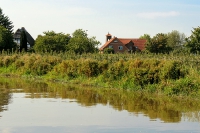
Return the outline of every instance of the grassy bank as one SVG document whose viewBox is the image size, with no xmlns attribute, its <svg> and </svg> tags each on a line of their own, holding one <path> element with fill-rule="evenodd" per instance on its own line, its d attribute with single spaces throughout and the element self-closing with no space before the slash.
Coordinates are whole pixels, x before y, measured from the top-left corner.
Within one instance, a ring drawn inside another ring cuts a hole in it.
<svg viewBox="0 0 200 133">
<path fill-rule="evenodd" d="M 200 57 L 199 55 L 162 55 L 140 54 L 117 54 L 113 55 L 99 54 L 89 54 L 77 55 L 64 53 L 56 54 L 52 53 L 36 54 L 25 53 L 19 54 L 9 54 L 5 53 L 0 55 L 0 74 L 4 76 L 12 76 L 39 77 L 48 80 L 58 80 L 64 82 L 70 82 L 79 84 L 91 85 L 105 87 L 119 89 L 145 92 L 152 93 L 160 95 L 177 96 L 183 96 L 200 97 L 200 75 L 199 71 L 200 67 L 199 65 Z"/>
</svg>

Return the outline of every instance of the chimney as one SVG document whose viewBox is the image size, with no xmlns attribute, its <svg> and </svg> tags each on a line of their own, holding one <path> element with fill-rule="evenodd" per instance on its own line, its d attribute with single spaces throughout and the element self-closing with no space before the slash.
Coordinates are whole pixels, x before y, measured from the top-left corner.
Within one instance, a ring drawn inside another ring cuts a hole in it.
<svg viewBox="0 0 200 133">
<path fill-rule="evenodd" d="M 112 40 L 112 35 L 108 32 L 108 34 L 106 36 L 106 42 L 108 42 L 111 38 Z"/>
</svg>

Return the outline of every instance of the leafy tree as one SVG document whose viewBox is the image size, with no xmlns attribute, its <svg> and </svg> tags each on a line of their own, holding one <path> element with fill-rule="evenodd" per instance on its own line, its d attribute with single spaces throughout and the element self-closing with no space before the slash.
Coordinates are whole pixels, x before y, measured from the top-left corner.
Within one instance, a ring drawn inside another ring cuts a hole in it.
<svg viewBox="0 0 200 133">
<path fill-rule="evenodd" d="M 7 28 L 9 32 L 13 32 L 13 27 L 15 26 L 13 26 L 11 21 L 10 21 L 9 17 L 4 15 L 1 8 L 0 9 L 0 25 L 6 28 L 6 30 Z"/>
<path fill-rule="evenodd" d="M 0 51 L 5 50 L 11 49 L 9 50 L 13 49 L 16 49 L 17 45 L 13 42 L 13 35 L 12 34 L 9 30 L 4 27 L 0 25 Z"/>
<path fill-rule="evenodd" d="M 70 39 L 70 35 L 69 34 L 57 33 L 53 32 L 55 31 L 47 31 L 49 32 L 44 32 L 44 35 L 43 36 L 41 35 L 38 36 L 35 42 L 34 49 L 37 52 L 49 52 L 53 51 L 55 52 L 66 51 L 66 46 L 67 46 Z"/>
<path fill-rule="evenodd" d="M 145 46 L 150 45 L 151 39 L 150 35 L 149 34 L 145 34 L 139 37 L 141 39 L 145 39 L 146 41 Z M 149 51 L 147 49 L 147 47 L 145 51 Z"/>
<path fill-rule="evenodd" d="M 147 40 L 146 46 L 146 50 L 152 53 L 168 53 L 171 49 L 171 48 L 167 46 L 167 39 L 168 39 L 166 34 L 160 33 L 158 33 L 158 34 L 148 41 Z"/>
<path fill-rule="evenodd" d="M 142 36 L 140 36 L 140 39 L 146 39 L 147 43 L 151 41 L 151 38 L 149 34 L 145 34 Z"/>
<path fill-rule="evenodd" d="M 167 34 L 168 39 L 167 40 L 167 45 L 173 49 L 174 50 L 182 47 L 185 42 L 185 34 L 183 33 L 179 33 L 181 32 L 175 30 Z"/>
<path fill-rule="evenodd" d="M 83 53 L 93 53 L 97 51 L 97 47 L 100 43 L 101 42 L 97 41 L 95 37 L 88 38 L 88 36 L 86 32 L 87 31 L 81 30 L 83 29 L 79 29 L 77 30 L 72 34 L 72 38 L 70 40 L 68 45 L 67 46 L 67 50 L 72 51 L 76 53 L 82 54 Z"/>
<path fill-rule="evenodd" d="M 198 28 L 193 28 L 193 29 L 192 33 L 190 37 L 186 38 L 186 42 L 185 46 L 188 48 L 191 53 L 199 53 L 200 51 L 200 27 L 196 27 Z"/>
<path fill-rule="evenodd" d="M 26 34 L 24 30 L 23 29 L 21 33 L 20 44 L 20 51 L 24 50 L 27 51 L 27 38 Z"/>
</svg>

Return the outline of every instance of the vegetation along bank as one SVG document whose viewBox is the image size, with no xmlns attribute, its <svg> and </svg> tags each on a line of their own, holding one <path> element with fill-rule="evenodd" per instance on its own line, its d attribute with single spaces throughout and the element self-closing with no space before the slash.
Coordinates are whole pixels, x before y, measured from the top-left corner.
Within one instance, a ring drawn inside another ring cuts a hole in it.
<svg viewBox="0 0 200 133">
<path fill-rule="evenodd" d="M 121 89 L 135 91 L 140 91 L 159 94 L 159 95 L 178 96 L 189 96 L 196 97 L 200 96 L 200 79 L 199 68 L 200 55 L 170 55 L 160 54 L 159 56 L 156 54 L 97 54 L 84 54 L 80 55 L 65 53 L 56 54 L 52 53 L 46 53 L 42 54 L 30 53 L 12 54 L 2 53 L 0 56 L 0 73 L 2 76 L 33 77 L 37 77 L 42 78 L 48 80 L 58 80 L 63 82 L 72 83 L 80 83 L 86 85 L 93 85 L 99 87 L 105 87 L 117 89 Z"/>
</svg>

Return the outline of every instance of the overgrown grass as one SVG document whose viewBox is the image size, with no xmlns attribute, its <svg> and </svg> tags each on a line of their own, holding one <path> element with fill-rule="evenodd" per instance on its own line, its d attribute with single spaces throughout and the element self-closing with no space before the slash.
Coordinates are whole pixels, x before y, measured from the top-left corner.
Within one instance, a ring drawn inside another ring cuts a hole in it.
<svg viewBox="0 0 200 133">
<path fill-rule="evenodd" d="M 72 53 L 44 53 L 40 54 L 34 53 L 2 53 L 0 56 L 0 73 L 3 75 L 25 76 L 32 77 L 40 77 L 49 80 L 61 80 L 59 81 L 78 83 L 90 85 L 101 86 L 112 88 L 127 90 L 137 91 L 141 91 L 151 93 L 162 94 L 170 96 L 191 96 L 196 97 L 200 96 L 200 72 L 199 74 L 200 66 L 200 55 L 179 55 L 167 54 L 169 55 L 162 54 L 158 55 L 150 54 L 136 53 L 138 54 L 88 54 L 76 55 Z"/>
</svg>

